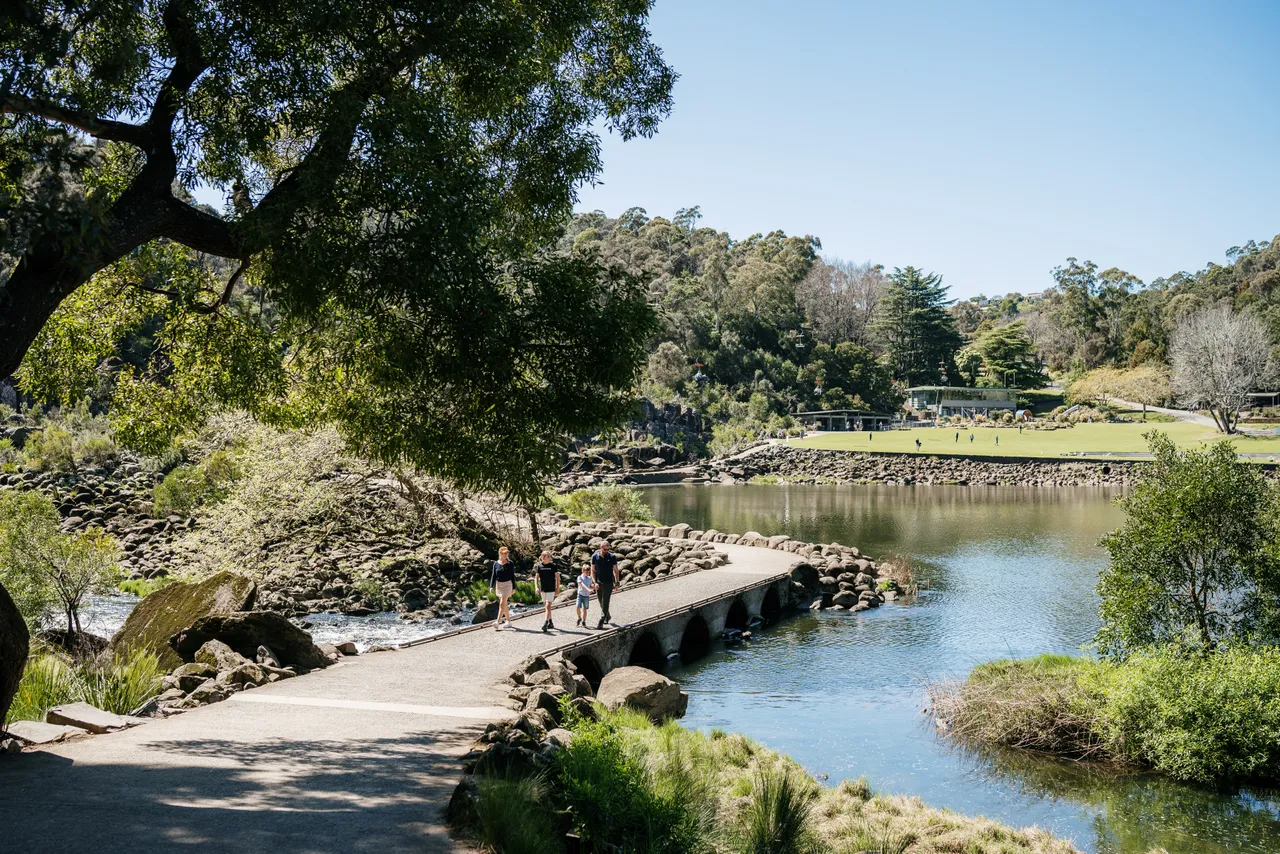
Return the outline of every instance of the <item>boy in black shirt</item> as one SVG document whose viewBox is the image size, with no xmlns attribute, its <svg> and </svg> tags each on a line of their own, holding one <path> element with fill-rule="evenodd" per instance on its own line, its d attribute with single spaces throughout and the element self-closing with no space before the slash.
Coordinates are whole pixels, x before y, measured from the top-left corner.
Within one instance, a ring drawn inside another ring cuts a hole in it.
<svg viewBox="0 0 1280 854">
<path fill-rule="evenodd" d="M 554 627 L 552 620 L 552 609 L 554 601 L 560 591 L 560 575 L 557 569 L 553 566 L 551 553 L 545 549 L 540 556 L 540 562 L 535 569 L 545 611 L 545 621 L 542 628 L 545 633 Z"/>
</svg>

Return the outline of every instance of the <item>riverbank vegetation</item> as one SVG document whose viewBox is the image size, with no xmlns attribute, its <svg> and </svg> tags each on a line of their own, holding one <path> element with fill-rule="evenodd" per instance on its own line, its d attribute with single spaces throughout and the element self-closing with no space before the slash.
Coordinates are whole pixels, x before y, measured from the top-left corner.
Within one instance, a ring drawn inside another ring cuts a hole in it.
<svg viewBox="0 0 1280 854">
<path fill-rule="evenodd" d="M 1094 642 L 1099 658 L 1043 656 L 1024 661 L 998 661 L 979 666 L 960 684 L 933 686 L 933 714 L 944 728 L 964 742 L 1038 750 L 1077 758 L 1132 763 L 1158 770 L 1180 780 L 1204 782 L 1274 779 L 1280 770 L 1280 647 L 1280 494 L 1258 469 L 1238 462 L 1228 441 L 1199 451 L 1179 451 L 1167 437 L 1155 432 L 1148 435 L 1154 459 L 1119 503 L 1128 511 L 1125 526 L 1101 539 L 1111 558 L 1099 581 L 1101 625 Z"/>
<path fill-rule="evenodd" d="M 652 510 L 645 502 L 637 490 L 619 485 L 602 485 L 574 491 L 564 495 L 550 494 L 552 506 L 575 519 L 586 521 L 648 522 L 656 522 Z"/>
<path fill-rule="evenodd" d="M 684 729 L 674 722 L 655 725 L 646 716 L 626 709 L 603 713 L 599 722 L 571 716 L 572 741 L 556 755 L 553 767 L 536 780 L 488 778 L 480 784 L 478 837 L 494 852 L 563 852 L 565 832 L 577 833 L 586 850 L 607 850 L 611 844 L 630 852 L 740 852 L 744 854 L 853 854 L 871 851 L 887 854 L 941 854 L 945 852 L 981 851 L 985 854 L 1076 854 L 1077 848 L 1039 828 L 1015 829 L 987 819 L 966 817 L 926 806 L 915 798 L 874 794 L 862 779 L 824 788 L 793 761 L 742 736 L 715 730 L 708 734 Z"/>
</svg>

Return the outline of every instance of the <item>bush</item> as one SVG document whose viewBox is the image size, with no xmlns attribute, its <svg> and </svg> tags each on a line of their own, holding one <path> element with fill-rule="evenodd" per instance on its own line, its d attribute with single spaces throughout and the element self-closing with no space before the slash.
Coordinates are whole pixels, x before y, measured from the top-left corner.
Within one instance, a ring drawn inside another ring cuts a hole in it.
<svg viewBox="0 0 1280 854">
<path fill-rule="evenodd" d="M 0 439 L 0 473 L 17 473 L 22 457 L 21 452 L 16 449 L 9 438 Z"/>
<path fill-rule="evenodd" d="M 240 471 L 233 456 L 225 449 L 210 454 L 200 465 L 183 465 L 172 469 L 154 491 L 155 512 L 160 516 L 173 512 L 189 514 L 204 504 L 215 503 L 225 497 L 231 484 L 240 477 Z"/>
<path fill-rule="evenodd" d="M 373 577 L 365 576 L 354 581 L 353 586 L 370 605 L 380 611 L 389 611 L 392 606 L 392 599 L 385 585 Z"/>
<path fill-rule="evenodd" d="M 77 462 L 92 467 L 102 467 L 118 458 L 118 449 L 113 439 L 108 436 L 94 436 L 74 443 L 74 455 Z"/>
<path fill-rule="evenodd" d="M 19 720 L 43 720 L 49 708 L 68 703 L 82 701 L 116 714 L 129 714 L 161 691 L 164 675 L 154 654 L 147 652 L 138 652 L 125 659 L 116 658 L 110 665 L 101 668 L 91 661 L 72 666 L 57 655 L 41 654 L 28 659 L 17 693 L 5 722 Z"/>
<path fill-rule="evenodd" d="M 63 472 L 73 471 L 75 467 L 75 460 L 72 434 L 67 430 L 57 425 L 49 424 L 39 431 L 31 434 L 26 440 L 23 450 L 28 466 L 38 471 Z"/>
<path fill-rule="evenodd" d="M 1123 662 L 1099 661 L 1048 654 L 1021 661 L 996 661 L 977 667 L 963 684 L 931 688 L 935 716 L 963 741 L 1036 750 L 1067 756 L 1126 762 L 1147 766 L 1182 780 L 1209 782 L 1274 778 L 1280 771 L 1280 702 L 1280 650 L 1233 647 L 1211 654 L 1188 654 L 1171 649 L 1136 653 Z"/>
<path fill-rule="evenodd" d="M 630 522 L 639 521 L 650 522 L 655 521 L 650 507 L 644 503 L 638 491 L 626 487 L 614 485 L 603 485 L 575 491 L 565 496 L 559 496 L 554 500 L 558 508 L 574 518 L 585 521 L 609 521 Z"/>
</svg>

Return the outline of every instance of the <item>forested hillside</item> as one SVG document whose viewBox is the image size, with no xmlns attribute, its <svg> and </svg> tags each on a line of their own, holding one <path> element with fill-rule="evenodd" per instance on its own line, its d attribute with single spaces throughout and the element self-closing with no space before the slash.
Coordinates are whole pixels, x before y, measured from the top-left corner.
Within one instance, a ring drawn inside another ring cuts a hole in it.
<svg viewBox="0 0 1280 854">
<path fill-rule="evenodd" d="M 1227 265 L 1210 263 L 1197 273 L 1178 272 L 1146 284 L 1125 270 L 1070 258 L 1021 293 L 953 301 L 940 273 L 821 258 L 819 238 L 774 232 L 738 238 L 704 225 L 695 206 L 666 219 L 633 207 L 614 219 L 598 211 L 576 215 L 561 242 L 561 252 L 592 256 L 644 279 L 660 314 L 660 330 L 651 340 L 641 392 L 655 402 L 676 401 L 701 406 L 714 421 L 731 422 L 746 432 L 785 427 L 787 413 L 808 409 L 859 407 L 891 412 L 900 406 L 907 386 L 932 383 L 1036 389 L 1048 384 L 1049 375 L 1071 381 L 1099 367 L 1165 366 L 1178 322 L 1198 309 L 1225 303 L 1238 310 L 1254 308 L 1280 339 L 1280 240 L 1249 243 L 1226 251 Z"/>
</svg>

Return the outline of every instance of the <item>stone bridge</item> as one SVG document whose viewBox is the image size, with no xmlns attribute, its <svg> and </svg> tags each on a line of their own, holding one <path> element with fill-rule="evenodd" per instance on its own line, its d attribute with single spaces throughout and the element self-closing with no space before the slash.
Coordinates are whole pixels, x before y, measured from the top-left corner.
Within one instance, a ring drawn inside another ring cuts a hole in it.
<svg viewBox="0 0 1280 854">
<path fill-rule="evenodd" d="M 580 672 L 597 688 L 604 674 L 617 667 L 635 665 L 661 670 L 669 659 L 676 657 L 686 664 L 706 655 L 710 650 L 714 639 L 731 630 L 747 630 L 752 624 L 773 622 L 780 617 L 784 609 L 794 604 L 791 579 L 785 574 L 751 583 L 619 628 L 606 634 L 576 642 L 559 650 L 561 656 L 573 662 Z"/>
</svg>

